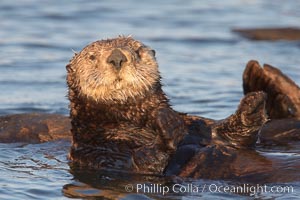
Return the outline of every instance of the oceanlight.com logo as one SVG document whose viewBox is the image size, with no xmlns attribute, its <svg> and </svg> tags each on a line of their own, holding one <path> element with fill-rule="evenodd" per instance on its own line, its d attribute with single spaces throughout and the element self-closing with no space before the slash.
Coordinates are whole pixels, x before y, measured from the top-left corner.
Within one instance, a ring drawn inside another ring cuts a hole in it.
<svg viewBox="0 0 300 200">
<path fill-rule="evenodd" d="M 275 185 L 277 186 L 259 185 L 260 184 L 253 185 L 249 184 L 233 185 L 208 184 L 199 185 L 193 184 L 175 184 L 171 185 L 155 184 L 149 184 L 143 183 L 145 184 L 129 184 L 125 186 L 125 191 L 140 194 L 157 194 L 166 195 L 169 193 L 191 194 L 196 193 L 202 193 L 206 192 L 213 193 L 221 193 L 242 194 L 251 196 L 255 196 L 256 194 L 271 193 L 293 193 L 294 191 L 293 186 L 283 186 Z"/>
</svg>

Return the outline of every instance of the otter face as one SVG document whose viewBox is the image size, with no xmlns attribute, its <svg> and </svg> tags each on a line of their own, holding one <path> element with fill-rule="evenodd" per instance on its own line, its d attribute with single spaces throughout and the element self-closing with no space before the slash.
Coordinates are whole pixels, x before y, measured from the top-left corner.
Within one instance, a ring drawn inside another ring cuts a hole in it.
<svg viewBox="0 0 300 200">
<path fill-rule="evenodd" d="M 138 96 L 144 96 L 150 90 L 155 87 L 160 80 L 160 77 L 154 51 L 148 47 L 130 37 L 117 37 L 119 38 L 97 41 L 87 46 L 71 60 L 69 65 L 67 65 L 68 75 L 68 86 L 79 91 L 80 94 L 99 102 L 115 102 L 124 103 L 129 98 L 134 98 Z"/>
</svg>

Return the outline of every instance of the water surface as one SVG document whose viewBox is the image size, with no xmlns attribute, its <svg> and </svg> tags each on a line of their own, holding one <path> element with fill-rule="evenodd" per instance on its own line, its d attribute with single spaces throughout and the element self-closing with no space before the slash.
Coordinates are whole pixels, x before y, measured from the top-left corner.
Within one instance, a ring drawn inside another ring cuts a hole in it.
<svg viewBox="0 0 300 200">
<path fill-rule="evenodd" d="M 282 1 L 274 0 L 185 1 L 181 0 L 151 1 L 93 1 L 79 0 L 73 1 L 1 0 L 0 7 L 0 115 L 35 111 L 40 112 L 68 114 L 68 101 L 66 97 L 65 66 L 75 53 L 79 51 L 86 45 L 96 40 L 123 35 L 131 35 L 155 49 L 163 78 L 164 88 L 176 110 L 186 112 L 216 119 L 222 119 L 234 112 L 242 95 L 242 73 L 248 60 L 255 59 L 278 67 L 295 80 L 299 85 L 300 73 L 300 42 L 279 41 L 275 42 L 249 41 L 231 32 L 231 28 L 244 27 L 299 26 L 300 18 L 300 2 L 291 0 Z M 0 199 L 55 199 L 82 198 L 90 196 L 104 196 L 114 199 L 150 199 L 167 198 L 171 199 L 218 198 L 226 199 L 233 198 L 239 199 L 250 198 L 249 195 L 221 194 L 206 192 L 198 194 L 171 194 L 167 196 L 155 195 L 140 195 L 128 193 L 124 190 L 124 185 L 138 182 L 141 177 L 121 178 L 121 174 L 108 173 L 100 174 L 96 177 L 76 171 L 70 170 L 66 156 L 70 143 L 60 141 L 41 144 L 28 145 L 24 144 L 0 144 Z M 265 199 L 275 198 L 280 199 L 293 198 L 300 195 L 300 181 L 291 183 L 297 189 L 291 194 L 276 194 L 272 193 L 258 194 L 256 198 Z M 299 152 L 291 152 L 284 150 L 275 151 L 291 158 L 291 162 L 299 162 Z M 197 185 L 220 183 L 215 181 L 196 180 Z M 148 181 L 153 178 L 143 177 Z M 227 182 L 221 184 L 233 184 Z"/>
</svg>

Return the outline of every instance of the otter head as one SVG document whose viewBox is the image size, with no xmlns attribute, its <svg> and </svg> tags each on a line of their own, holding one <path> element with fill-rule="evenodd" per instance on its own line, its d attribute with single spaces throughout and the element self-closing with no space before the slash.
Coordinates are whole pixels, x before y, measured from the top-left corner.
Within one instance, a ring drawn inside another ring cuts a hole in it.
<svg viewBox="0 0 300 200">
<path fill-rule="evenodd" d="M 67 80 L 69 88 L 77 93 L 77 95 L 91 99 L 97 102 L 113 102 L 124 103 L 129 98 L 134 98 L 144 96 L 149 93 L 152 89 L 156 87 L 160 80 L 160 77 L 154 51 L 140 42 L 135 40 L 131 37 L 117 37 L 119 38 L 97 41 L 92 43 L 85 47 L 80 53 L 76 54 L 67 66 L 68 76 Z"/>
</svg>

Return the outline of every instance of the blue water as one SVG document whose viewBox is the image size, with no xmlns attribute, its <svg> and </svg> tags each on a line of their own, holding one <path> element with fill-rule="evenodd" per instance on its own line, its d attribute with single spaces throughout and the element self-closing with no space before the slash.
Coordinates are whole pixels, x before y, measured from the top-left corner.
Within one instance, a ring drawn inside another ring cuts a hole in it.
<svg viewBox="0 0 300 200">
<path fill-rule="evenodd" d="M 234 112 L 242 95 L 242 73 L 248 60 L 255 59 L 262 63 L 268 63 L 278 67 L 300 84 L 300 42 L 276 41 L 278 42 L 250 41 L 231 32 L 232 28 L 241 27 L 300 26 L 300 1 L 290 0 L 229 0 L 225 1 L 173 0 L 159 0 L 145 1 L 133 0 L 123 1 L 51 0 L 1 0 L 0 5 L 0 115 L 35 111 L 40 112 L 68 114 L 68 101 L 66 97 L 65 66 L 75 53 L 92 41 L 123 35 L 131 35 L 155 49 L 163 78 L 164 88 L 176 110 L 186 112 L 216 119 L 224 118 Z M 125 178 L 121 182 L 110 182 L 111 177 L 104 175 L 95 180 L 100 185 L 90 184 L 91 180 L 81 179 L 70 171 L 66 156 L 70 143 L 60 142 L 30 145 L 20 144 L 0 144 L 0 199 L 56 199 L 81 198 L 97 196 L 117 199 L 165 198 L 164 196 L 128 194 L 124 191 L 123 184 L 131 182 Z M 233 198 L 240 199 L 253 197 L 229 194 L 214 194 L 207 192 L 199 195 L 170 195 L 171 199 L 193 199 L 197 197 L 229 199 Z M 292 198 L 300 195 L 300 181 L 292 183 L 299 188 L 292 194 L 260 194 L 256 198 L 265 199 L 275 198 L 279 199 Z M 200 184 L 213 183 L 200 180 Z M 300 156 L 297 152 L 289 156 Z"/>
</svg>

